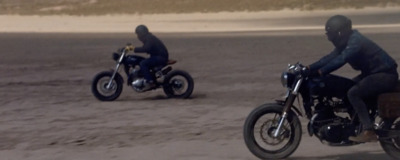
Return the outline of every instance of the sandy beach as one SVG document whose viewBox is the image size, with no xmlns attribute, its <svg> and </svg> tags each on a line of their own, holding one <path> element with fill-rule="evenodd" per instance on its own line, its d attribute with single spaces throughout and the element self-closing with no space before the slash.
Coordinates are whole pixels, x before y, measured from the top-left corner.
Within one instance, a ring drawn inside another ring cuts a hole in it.
<svg viewBox="0 0 400 160">
<path fill-rule="evenodd" d="M 282 96 L 285 90 L 281 85 L 279 78 L 282 70 L 290 63 L 301 62 L 305 64 L 311 63 L 330 51 L 332 47 L 324 35 L 323 26 L 327 18 L 336 14 L 344 14 L 352 18 L 355 27 L 375 41 L 391 54 L 400 63 L 400 49 L 397 44 L 400 33 L 400 8 L 367 8 L 357 9 L 318 11 L 300 11 L 238 12 L 148 15 L 117 15 L 84 17 L 74 16 L 0 16 L 0 138 L 0 160 L 253 160 L 257 159 L 247 150 L 242 137 L 242 128 L 245 118 L 252 109 Z M 146 24 L 167 46 L 170 52 L 170 57 L 179 61 L 173 68 L 186 70 L 192 75 L 195 81 L 194 93 L 190 99 L 169 99 L 159 90 L 138 94 L 125 85 L 121 97 L 113 102 L 101 102 L 94 98 L 90 90 L 90 86 L 93 76 L 98 72 L 111 69 L 116 64 L 111 58 L 112 52 L 129 42 L 140 45 L 132 31 L 137 24 Z M 298 150 L 287 160 L 364 160 L 389 159 L 377 142 L 348 147 L 330 147 L 321 143 L 314 137 L 309 137 L 305 128 L 307 121 L 302 119 L 303 138 Z M 347 66 L 335 73 L 350 77 L 357 74 Z"/>
</svg>

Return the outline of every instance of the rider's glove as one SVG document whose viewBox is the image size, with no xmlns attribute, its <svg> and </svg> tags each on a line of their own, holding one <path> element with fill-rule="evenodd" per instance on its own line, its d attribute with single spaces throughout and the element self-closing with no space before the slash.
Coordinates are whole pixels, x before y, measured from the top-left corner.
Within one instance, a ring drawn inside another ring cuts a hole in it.
<svg viewBox="0 0 400 160">
<path fill-rule="evenodd" d="M 301 75 L 304 77 L 316 77 L 321 76 L 321 74 L 319 70 L 313 71 L 310 70 L 309 67 L 303 67 L 301 70 Z"/>
<path fill-rule="evenodd" d="M 125 50 L 130 51 L 134 50 L 135 47 L 134 46 L 130 44 L 131 45 L 127 45 L 125 48 Z"/>
<path fill-rule="evenodd" d="M 303 67 L 301 70 L 301 74 L 303 77 L 307 77 L 310 76 L 311 72 L 311 70 L 307 67 Z"/>
</svg>

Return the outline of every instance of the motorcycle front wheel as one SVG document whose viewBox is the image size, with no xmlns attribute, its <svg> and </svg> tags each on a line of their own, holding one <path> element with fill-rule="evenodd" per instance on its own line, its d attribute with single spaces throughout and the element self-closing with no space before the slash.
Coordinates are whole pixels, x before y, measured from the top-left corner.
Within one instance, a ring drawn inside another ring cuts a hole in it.
<svg viewBox="0 0 400 160">
<path fill-rule="evenodd" d="M 111 72 L 105 71 L 107 72 L 102 72 L 96 75 L 93 80 L 92 83 L 91 89 L 93 94 L 98 100 L 103 101 L 112 101 L 118 98 L 122 92 L 123 84 L 123 80 L 121 76 L 117 73 L 115 77 L 112 81 L 110 86 L 108 86 L 108 84 L 112 76 L 113 72 Z"/>
<path fill-rule="evenodd" d="M 390 156 L 395 159 L 400 159 L 400 136 L 398 136 L 396 137 L 390 138 L 380 137 L 380 143 L 384 151 Z M 382 129 L 387 130 L 393 130 L 400 131 L 400 117 L 399 117 L 395 119 L 385 120 L 384 121 L 382 128 Z"/>
<path fill-rule="evenodd" d="M 301 124 L 296 114 L 292 112 L 289 113 L 287 118 L 283 124 L 282 130 L 279 135 L 275 138 L 274 134 L 276 130 L 280 119 L 282 115 L 282 111 L 283 107 L 279 105 L 275 104 L 264 104 L 255 109 L 250 113 L 245 122 L 243 132 L 245 143 L 250 151 L 256 156 L 261 159 L 281 159 L 285 158 L 289 156 L 296 150 L 300 143 L 302 134 Z"/>
<path fill-rule="evenodd" d="M 189 98 L 191 95 L 193 91 L 194 87 L 194 83 L 193 79 L 187 72 L 179 70 L 175 70 L 168 73 L 164 80 L 163 87 L 164 92 L 168 97 L 173 98 Z"/>
</svg>

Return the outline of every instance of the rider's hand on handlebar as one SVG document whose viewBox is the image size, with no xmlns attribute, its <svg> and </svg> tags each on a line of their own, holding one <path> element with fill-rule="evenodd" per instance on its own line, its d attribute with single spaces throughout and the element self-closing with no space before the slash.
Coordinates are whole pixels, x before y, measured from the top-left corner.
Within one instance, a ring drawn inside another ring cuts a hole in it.
<svg viewBox="0 0 400 160">
<path fill-rule="evenodd" d="M 303 77 L 307 77 L 310 76 L 311 72 L 311 70 L 306 66 L 307 67 L 303 67 L 301 70 L 301 74 Z"/>
<path fill-rule="evenodd" d="M 133 45 L 129 44 L 125 47 L 126 52 L 127 51 L 131 51 L 134 50 L 135 47 Z"/>
<path fill-rule="evenodd" d="M 307 65 L 305 68 L 304 66 L 301 70 L 301 75 L 304 77 L 318 77 L 322 75 L 320 72 L 320 70 L 315 71 L 311 71 L 309 67 Z"/>
</svg>

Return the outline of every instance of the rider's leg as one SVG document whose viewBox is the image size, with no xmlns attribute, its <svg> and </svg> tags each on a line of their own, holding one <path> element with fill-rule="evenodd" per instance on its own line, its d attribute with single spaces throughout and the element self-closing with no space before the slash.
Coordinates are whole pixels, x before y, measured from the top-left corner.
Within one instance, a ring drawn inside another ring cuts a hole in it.
<svg viewBox="0 0 400 160">
<path fill-rule="evenodd" d="M 152 61 L 150 58 L 148 59 L 143 60 L 140 64 L 140 70 L 144 77 L 146 81 L 152 80 L 152 79 L 150 71 L 150 66 L 152 62 Z"/>
<path fill-rule="evenodd" d="M 367 106 L 363 100 L 365 98 L 369 97 L 376 96 L 382 93 L 387 92 L 393 89 L 397 82 L 398 76 L 393 74 L 383 73 L 379 73 L 370 75 L 361 80 L 354 86 L 349 90 L 347 94 L 350 102 L 354 109 L 358 115 L 359 119 L 363 126 L 363 132 L 359 135 L 355 137 L 349 137 L 350 140 L 359 142 L 363 142 L 376 141 L 377 139 L 376 135 L 374 131 L 373 120 L 371 120 Z"/>
<path fill-rule="evenodd" d="M 154 81 L 153 76 L 150 72 L 150 69 L 155 67 L 159 65 L 165 65 L 163 64 L 167 62 L 163 62 L 166 61 L 162 59 L 157 57 L 150 57 L 150 58 L 143 60 L 140 64 L 141 71 L 144 76 L 146 83 L 150 84 L 154 84 Z"/>
</svg>

